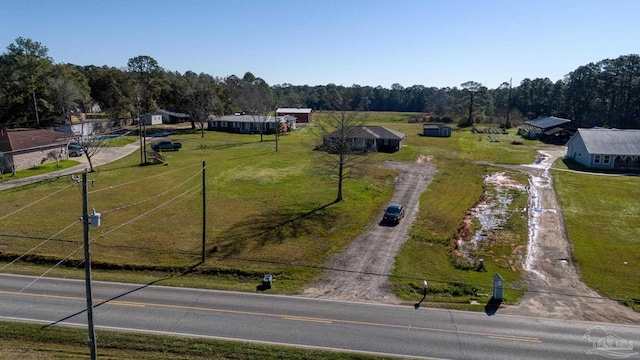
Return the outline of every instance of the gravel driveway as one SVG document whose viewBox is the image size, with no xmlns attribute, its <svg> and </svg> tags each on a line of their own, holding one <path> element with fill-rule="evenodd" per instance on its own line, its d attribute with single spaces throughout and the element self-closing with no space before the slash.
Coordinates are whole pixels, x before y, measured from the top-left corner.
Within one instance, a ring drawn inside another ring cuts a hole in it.
<svg viewBox="0 0 640 360">
<path fill-rule="evenodd" d="M 422 157 L 417 163 L 384 162 L 384 168 L 399 170 L 399 175 L 396 179 L 395 190 L 391 201 L 405 205 L 405 218 L 396 226 L 381 225 L 377 222 L 371 225 L 369 229 L 355 239 L 341 252 L 330 257 L 324 266 L 341 271 L 326 270 L 321 278 L 303 292 L 303 296 L 328 298 L 332 299 L 395 303 L 400 303 L 391 292 L 391 285 L 387 281 L 387 275 L 392 269 L 395 257 L 408 237 L 408 230 L 418 210 L 418 201 L 420 196 L 432 179 L 435 171 L 434 167 Z"/>
</svg>

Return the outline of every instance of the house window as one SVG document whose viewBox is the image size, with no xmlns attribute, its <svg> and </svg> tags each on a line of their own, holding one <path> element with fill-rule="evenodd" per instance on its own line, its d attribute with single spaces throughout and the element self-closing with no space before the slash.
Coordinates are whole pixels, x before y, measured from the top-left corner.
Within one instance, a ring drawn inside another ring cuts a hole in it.
<svg viewBox="0 0 640 360">
<path fill-rule="evenodd" d="M 227 127 L 227 122 L 225 121 L 221 121 L 220 123 L 220 127 Z"/>
<path fill-rule="evenodd" d="M 603 159 L 603 163 L 605 164 L 609 164 L 610 162 L 610 156 L 608 155 L 604 155 Z"/>
<path fill-rule="evenodd" d="M 239 128 L 241 128 L 241 123 L 239 122 L 233 122 L 233 127 L 234 129 Z"/>
<path fill-rule="evenodd" d="M 594 163 L 597 164 L 601 163 L 600 162 L 600 155 L 595 155 L 594 159 Z"/>
<path fill-rule="evenodd" d="M 216 124 L 219 122 L 215 121 L 210 122 L 211 125 L 209 125 L 213 128 L 215 128 L 219 125 Z"/>
</svg>

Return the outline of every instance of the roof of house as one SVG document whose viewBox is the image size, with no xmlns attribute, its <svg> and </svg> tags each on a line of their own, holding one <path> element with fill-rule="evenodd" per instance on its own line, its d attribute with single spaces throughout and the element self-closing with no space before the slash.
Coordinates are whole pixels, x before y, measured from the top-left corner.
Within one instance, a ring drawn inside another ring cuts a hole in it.
<svg viewBox="0 0 640 360">
<path fill-rule="evenodd" d="M 62 144 L 68 142 L 71 137 L 68 133 L 64 133 L 46 129 L 21 129 L 19 130 L 3 130 L 0 134 L 0 151 L 5 152 L 35 148 L 46 146 Z"/>
<path fill-rule="evenodd" d="M 172 116 L 182 118 L 188 118 L 189 116 L 189 115 L 185 113 L 175 112 L 167 110 L 165 110 L 159 109 L 161 110 L 157 110 L 154 112 L 152 113 L 156 114 Z"/>
<path fill-rule="evenodd" d="M 216 117 L 211 117 L 206 120 L 211 121 L 216 121 L 239 122 L 251 123 L 260 122 L 274 122 L 274 116 L 268 115 L 228 115 L 224 116 Z M 287 120 L 295 120 L 295 118 L 284 116 L 277 116 L 278 120 L 282 121 Z"/>
<path fill-rule="evenodd" d="M 381 126 L 354 126 L 346 129 L 350 138 L 365 139 L 390 139 L 401 140 L 405 138 L 406 134 Z M 341 130 L 337 130 L 327 135 L 327 136 L 331 137 L 335 134 L 338 134 Z"/>
<path fill-rule="evenodd" d="M 542 129 L 546 129 L 558 126 L 559 125 L 571 122 L 571 120 L 551 116 L 549 117 L 541 117 L 531 120 L 526 121 L 525 124 L 537 127 Z"/>
<path fill-rule="evenodd" d="M 444 124 L 423 124 L 423 129 L 434 129 L 447 128 L 451 128 L 451 126 Z"/>
<path fill-rule="evenodd" d="M 627 155 L 640 155 L 640 130 L 621 130 L 615 129 L 593 128 L 590 129 L 580 128 L 574 137 L 570 141 L 570 142 L 577 137 L 581 137 L 588 152 L 592 154 L 604 154 Z"/>
<path fill-rule="evenodd" d="M 278 108 L 277 110 L 276 108 L 276 113 L 289 113 L 304 114 L 308 114 L 312 112 L 312 109 L 310 108 Z"/>
</svg>

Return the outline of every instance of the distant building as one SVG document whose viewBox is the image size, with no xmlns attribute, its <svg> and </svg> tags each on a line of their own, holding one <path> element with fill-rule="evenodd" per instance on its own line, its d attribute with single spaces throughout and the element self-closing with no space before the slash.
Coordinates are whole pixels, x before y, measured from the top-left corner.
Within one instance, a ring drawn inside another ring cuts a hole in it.
<svg viewBox="0 0 640 360">
<path fill-rule="evenodd" d="M 549 117 L 541 117 L 531 120 L 526 121 L 518 130 L 518 134 L 522 135 L 529 139 L 538 139 L 545 142 L 560 144 L 564 144 L 576 131 L 576 125 L 570 120 L 551 116 Z"/>
<path fill-rule="evenodd" d="M 173 124 L 186 122 L 191 120 L 188 114 L 183 113 L 174 111 L 164 110 L 158 110 L 151 113 L 155 115 L 160 115 L 162 118 L 162 123 L 167 124 Z"/>
<path fill-rule="evenodd" d="M 141 119 L 144 125 L 159 125 L 163 123 L 163 120 L 162 115 L 158 114 L 141 114 Z"/>
<path fill-rule="evenodd" d="M 579 128 L 576 133 L 567 143 L 567 157 L 591 169 L 605 169 L 640 170 L 640 130 L 626 130 L 595 128 L 589 129 Z"/>
<path fill-rule="evenodd" d="M 450 126 L 442 124 L 423 124 L 423 136 L 438 137 L 450 137 L 452 130 Z"/>
<path fill-rule="evenodd" d="M 292 116 L 283 116 L 249 115 L 244 115 L 238 114 L 216 117 L 209 117 L 207 120 L 207 129 L 213 131 L 218 131 L 234 133 L 253 134 L 262 132 L 264 134 L 275 133 L 278 125 L 280 129 L 280 133 L 288 132 L 296 129 L 296 118 Z"/>
<path fill-rule="evenodd" d="M 0 130 L 0 170 L 5 173 L 21 170 L 67 158 L 67 145 L 73 138 L 72 134 L 45 129 L 29 129 L 5 130 Z"/>
<path fill-rule="evenodd" d="M 310 123 L 312 120 L 312 116 L 313 110 L 310 108 L 277 108 L 276 111 L 276 116 L 284 116 L 288 115 L 296 117 L 296 123 Z"/>
</svg>

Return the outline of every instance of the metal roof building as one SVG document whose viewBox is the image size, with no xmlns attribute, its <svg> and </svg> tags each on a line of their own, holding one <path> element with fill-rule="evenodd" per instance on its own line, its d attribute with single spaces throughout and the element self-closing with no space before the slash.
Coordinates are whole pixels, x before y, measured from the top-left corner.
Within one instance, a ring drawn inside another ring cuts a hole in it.
<svg viewBox="0 0 640 360">
<path fill-rule="evenodd" d="M 640 130 L 625 130 L 596 128 L 588 129 L 580 128 L 574 136 L 567 142 L 567 158 L 570 158 L 588 168 L 595 169 L 625 169 L 640 170 Z"/>
</svg>

